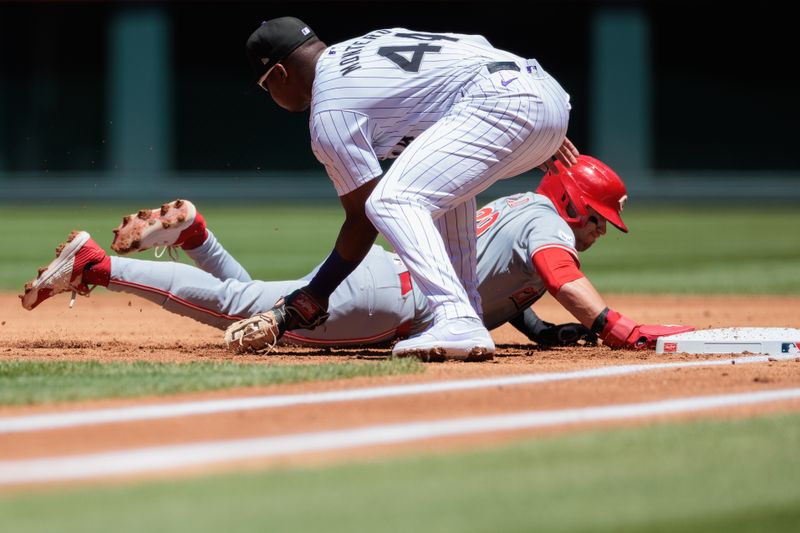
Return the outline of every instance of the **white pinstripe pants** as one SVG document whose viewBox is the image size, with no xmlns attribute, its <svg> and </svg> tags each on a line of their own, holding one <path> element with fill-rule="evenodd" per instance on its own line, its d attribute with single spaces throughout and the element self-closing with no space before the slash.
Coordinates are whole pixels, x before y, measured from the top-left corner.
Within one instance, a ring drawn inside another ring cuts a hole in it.
<svg viewBox="0 0 800 533">
<path fill-rule="evenodd" d="M 569 112 L 569 96 L 555 80 L 534 63 L 533 73 L 506 70 L 488 74 L 485 69 L 465 88 L 462 96 L 445 116 L 415 139 L 398 158 L 378 184 L 366 204 L 367 214 L 375 226 L 393 246 L 411 272 L 419 288 L 427 297 L 436 322 L 461 317 L 478 318 L 482 315 L 476 270 L 475 197 L 496 181 L 514 176 L 538 166 L 555 153 L 566 135 Z"/>
</svg>

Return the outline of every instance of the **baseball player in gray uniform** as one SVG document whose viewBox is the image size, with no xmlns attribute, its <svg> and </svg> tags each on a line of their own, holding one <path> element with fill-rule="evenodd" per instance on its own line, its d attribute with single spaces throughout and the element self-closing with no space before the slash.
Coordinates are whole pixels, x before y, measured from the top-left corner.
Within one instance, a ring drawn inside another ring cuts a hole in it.
<svg viewBox="0 0 800 533">
<path fill-rule="evenodd" d="M 578 254 L 605 233 L 606 220 L 627 232 L 619 214 L 626 197 L 623 183 L 610 168 L 585 155 L 572 168 L 546 174 L 537 193 L 525 193 L 498 199 L 478 211 L 474 219 L 477 236 L 479 291 L 484 304 L 484 325 L 491 330 L 509 321 L 538 344 L 565 344 L 600 336 L 608 346 L 635 348 L 651 347 L 658 335 L 677 333 L 676 327 L 639 325 L 610 310 L 578 269 Z M 152 301 L 173 312 L 219 328 L 228 328 L 232 323 L 271 308 L 281 296 L 305 285 L 317 270 L 298 280 L 271 282 L 252 280 L 247 271 L 222 247 L 192 203 L 181 199 L 154 210 L 147 210 L 125 217 L 116 231 L 112 249 L 123 254 L 158 246 L 180 246 L 197 266 L 108 256 L 85 232 L 76 232 L 58 249 L 56 259 L 26 286 L 21 302 L 28 310 L 61 291 L 89 294 L 89 285 L 105 285 L 109 290 L 137 295 Z M 374 245 L 363 262 L 331 295 L 331 317 L 316 329 L 287 331 L 284 341 L 321 346 L 344 346 L 382 344 L 427 330 L 434 317 L 428 302 L 399 256 Z M 529 307 L 548 290 L 584 324 L 555 325 L 541 321 Z M 446 354 L 414 354 L 428 360 L 447 358 Z M 266 351 L 272 346 L 255 347 Z"/>
<path fill-rule="evenodd" d="M 565 137 L 570 107 L 568 93 L 535 61 L 495 48 L 480 35 L 420 32 L 402 28 L 382 29 L 327 47 L 306 24 L 294 17 L 267 20 L 248 38 L 247 51 L 258 82 L 280 106 L 292 112 L 310 111 L 311 149 L 327 170 L 347 214 L 332 253 L 306 285 L 288 295 L 271 312 L 275 336 L 299 327 L 312 328 L 325 321 L 331 293 L 362 261 L 380 230 L 413 276 L 432 316 L 430 327 L 395 345 L 394 354 L 437 352 L 447 357 L 490 357 L 495 346 L 481 319 L 483 312 L 477 269 L 477 247 L 473 219 L 476 195 L 498 180 L 511 177 L 557 158 L 567 165 L 574 163 L 577 151 Z M 397 158 L 385 176 L 378 161 Z M 249 324 L 241 323 L 242 335 Z"/>
</svg>

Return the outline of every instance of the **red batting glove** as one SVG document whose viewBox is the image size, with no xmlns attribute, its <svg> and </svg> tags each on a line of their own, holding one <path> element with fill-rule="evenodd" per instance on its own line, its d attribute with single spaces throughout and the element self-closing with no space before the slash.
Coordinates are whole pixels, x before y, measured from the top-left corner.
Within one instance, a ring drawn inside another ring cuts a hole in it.
<svg viewBox="0 0 800 533">
<path fill-rule="evenodd" d="M 647 325 L 637 324 L 630 319 L 613 310 L 606 309 L 594 323 L 598 326 L 598 321 L 605 317 L 605 323 L 599 335 L 604 344 L 612 348 L 621 348 L 641 350 L 655 348 L 656 342 L 659 337 L 694 331 L 696 327 L 679 325 Z"/>
</svg>

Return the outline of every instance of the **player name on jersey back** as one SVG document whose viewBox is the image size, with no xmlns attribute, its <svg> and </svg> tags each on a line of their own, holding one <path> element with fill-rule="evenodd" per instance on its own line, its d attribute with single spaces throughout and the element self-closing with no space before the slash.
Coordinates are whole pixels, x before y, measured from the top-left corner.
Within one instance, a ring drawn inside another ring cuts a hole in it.
<svg viewBox="0 0 800 533">
<path fill-rule="evenodd" d="M 363 117 L 367 124 L 347 125 L 345 133 L 360 129 L 359 136 L 369 143 L 378 159 L 396 158 L 405 146 L 397 144 L 404 138 L 413 139 L 443 116 L 452 106 L 465 84 L 471 81 L 484 64 L 501 61 L 525 63 L 523 59 L 511 53 L 496 49 L 482 36 L 446 33 L 438 34 L 412 31 L 403 28 L 377 30 L 360 37 L 330 46 L 319 59 L 314 82 L 311 112 L 312 129 L 317 115 L 328 112 L 350 113 Z M 351 135 L 342 135 L 341 139 L 349 139 Z"/>
</svg>

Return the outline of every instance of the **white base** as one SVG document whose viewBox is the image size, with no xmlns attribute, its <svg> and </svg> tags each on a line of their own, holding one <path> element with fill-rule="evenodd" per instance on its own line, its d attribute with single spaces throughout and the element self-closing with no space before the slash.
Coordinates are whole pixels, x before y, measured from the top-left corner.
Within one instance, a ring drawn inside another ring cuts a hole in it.
<svg viewBox="0 0 800 533">
<path fill-rule="evenodd" d="M 782 328 L 736 327 L 701 330 L 657 338 L 656 354 L 739 354 L 743 353 L 762 354 L 786 357 L 794 354 L 800 356 L 800 329 Z"/>
</svg>

